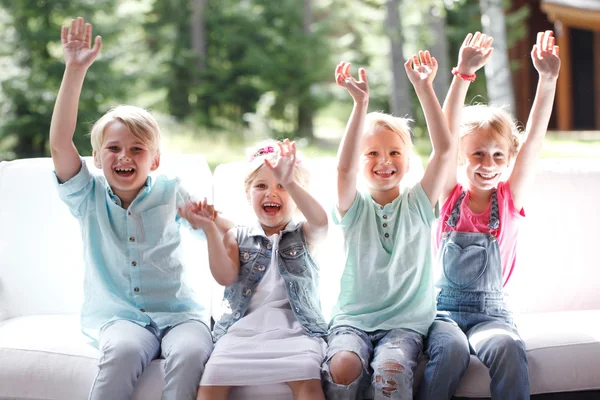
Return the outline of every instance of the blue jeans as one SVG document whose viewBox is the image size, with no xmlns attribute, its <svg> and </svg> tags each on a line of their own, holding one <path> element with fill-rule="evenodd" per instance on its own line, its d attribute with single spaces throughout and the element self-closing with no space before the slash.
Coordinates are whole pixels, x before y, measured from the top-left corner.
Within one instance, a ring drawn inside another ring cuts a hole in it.
<svg viewBox="0 0 600 400">
<path fill-rule="evenodd" d="M 419 333 L 404 329 L 397 329 L 386 331 L 367 332 L 348 326 L 338 326 L 331 330 L 328 337 L 328 346 L 326 359 L 322 367 L 322 374 L 324 389 L 327 399 L 332 400 L 341 400 L 362 399 L 363 391 L 371 384 L 374 390 L 374 400 L 384 399 L 401 400 L 413 398 L 413 376 L 422 348 L 423 337 Z M 361 375 L 349 385 L 338 384 L 334 382 L 330 372 L 330 363 L 333 356 L 342 351 L 352 352 L 358 356 L 362 365 Z"/>
<path fill-rule="evenodd" d="M 206 325 L 201 322 L 192 320 L 161 331 L 155 324 L 144 327 L 126 320 L 118 320 L 104 327 L 100 333 L 99 348 L 102 353 L 99 363 L 99 371 L 90 390 L 89 400 L 129 400 L 134 390 L 135 384 L 147 366 L 152 360 L 161 356 L 165 358 L 165 385 L 162 400 L 195 400 L 198 387 L 205 365 L 213 348 L 212 337 Z"/>
<path fill-rule="evenodd" d="M 447 317 L 438 318 L 431 326 L 427 342 L 426 354 L 429 358 L 417 396 L 417 400 L 437 400 L 450 399 L 456 391 L 461 378 L 468 367 L 470 352 L 474 354 L 488 367 L 491 380 L 490 388 L 492 400 L 512 400 L 529 399 L 530 387 L 529 389 L 528 366 L 525 346 L 516 329 L 510 322 L 484 313 L 460 312 L 440 312 Z"/>
</svg>

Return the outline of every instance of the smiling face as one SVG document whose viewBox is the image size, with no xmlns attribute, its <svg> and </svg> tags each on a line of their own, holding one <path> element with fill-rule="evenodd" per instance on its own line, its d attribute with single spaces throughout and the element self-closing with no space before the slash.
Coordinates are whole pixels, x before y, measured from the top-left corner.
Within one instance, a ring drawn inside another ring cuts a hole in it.
<svg viewBox="0 0 600 400">
<path fill-rule="evenodd" d="M 105 125 L 101 149 L 93 151 L 95 165 L 103 170 L 104 175 L 115 194 L 122 200 L 124 207 L 128 206 L 144 185 L 150 172 L 155 170 L 159 167 L 160 157 L 158 151 L 134 135 L 128 127 L 119 120 L 115 120 Z"/>
<path fill-rule="evenodd" d="M 385 195 L 390 195 L 392 199 L 398 196 L 400 188 L 400 182 L 408 170 L 410 146 L 403 141 L 399 134 L 386 127 L 376 127 L 373 132 L 365 135 L 361 141 L 361 172 L 367 184 L 370 194 L 378 203 L 383 204 L 377 199 Z"/>
<path fill-rule="evenodd" d="M 508 170 L 511 160 L 510 143 L 508 137 L 502 135 L 494 131 L 490 128 L 481 128 L 471 133 L 466 135 L 461 138 L 461 159 L 464 163 L 465 171 L 468 184 L 470 190 L 488 191 L 496 187 L 501 180 L 504 173 Z"/>
<path fill-rule="evenodd" d="M 258 169 L 249 183 L 247 191 L 247 196 L 252 208 L 265 232 L 266 235 L 271 235 L 275 233 L 279 233 L 290 221 L 297 206 L 289 194 L 277 180 L 271 171 L 267 168 L 263 166 Z"/>
</svg>

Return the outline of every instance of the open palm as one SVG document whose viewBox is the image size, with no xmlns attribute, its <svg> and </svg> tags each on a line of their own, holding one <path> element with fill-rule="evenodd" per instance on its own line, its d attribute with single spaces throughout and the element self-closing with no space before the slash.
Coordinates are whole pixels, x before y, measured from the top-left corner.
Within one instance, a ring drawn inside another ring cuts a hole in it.
<svg viewBox="0 0 600 400">
<path fill-rule="evenodd" d="M 427 51 L 419 51 L 419 55 L 414 55 L 410 58 L 409 58 L 405 64 L 405 69 L 409 79 L 415 87 L 425 84 L 432 84 L 433 81 L 437 72 L 438 67 L 437 60 Z"/>
<path fill-rule="evenodd" d="M 335 72 L 335 80 L 338 85 L 346 88 L 356 102 L 361 102 L 369 99 L 369 90 L 366 72 L 364 68 L 359 68 L 359 78 L 357 81 L 350 73 L 350 63 L 343 61 L 337 65 Z"/>
<path fill-rule="evenodd" d="M 541 77 L 556 79 L 559 73 L 561 63 L 559 55 L 559 46 L 555 45 L 555 39 L 552 31 L 546 31 L 544 32 L 539 32 L 536 43 L 533 47 L 531 54 L 533 64 Z"/>
<path fill-rule="evenodd" d="M 80 17 L 72 21 L 70 29 L 62 26 L 61 35 L 61 40 L 63 47 L 64 57 L 66 65 L 70 67 L 81 68 L 87 68 L 93 63 L 100 51 L 102 44 L 100 36 L 97 36 L 93 47 L 91 47 L 92 26 L 88 23 L 84 23 L 84 19 Z"/>
<path fill-rule="evenodd" d="M 284 187 L 294 181 L 294 169 L 296 162 L 296 151 L 295 142 L 290 142 L 289 139 L 285 139 L 283 143 L 279 142 L 278 143 L 280 150 L 279 156 L 273 165 L 268 159 L 264 160 L 265 164 L 272 172 L 275 177 Z"/>
<path fill-rule="evenodd" d="M 464 74 L 471 75 L 484 66 L 491 56 L 493 50 L 492 46 L 493 38 L 476 31 L 475 35 L 469 33 L 466 37 L 459 51 L 459 54 L 457 67 L 459 72 Z"/>
</svg>

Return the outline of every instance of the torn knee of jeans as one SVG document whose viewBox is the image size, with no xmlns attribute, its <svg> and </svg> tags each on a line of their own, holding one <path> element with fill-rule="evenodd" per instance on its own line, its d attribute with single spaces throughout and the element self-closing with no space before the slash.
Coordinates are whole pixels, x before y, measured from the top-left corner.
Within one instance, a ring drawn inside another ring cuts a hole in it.
<svg viewBox="0 0 600 400">
<path fill-rule="evenodd" d="M 375 375 L 375 382 L 378 387 L 381 387 L 382 394 L 386 397 L 390 397 L 396 391 L 398 386 L 397 382 L 394 378 L 395 375 L 400 374 L 404 370 L 404 366 L 394 361 L 388 361 L 381 364 L 380 368 L 383 373 Z"/>
</svg>

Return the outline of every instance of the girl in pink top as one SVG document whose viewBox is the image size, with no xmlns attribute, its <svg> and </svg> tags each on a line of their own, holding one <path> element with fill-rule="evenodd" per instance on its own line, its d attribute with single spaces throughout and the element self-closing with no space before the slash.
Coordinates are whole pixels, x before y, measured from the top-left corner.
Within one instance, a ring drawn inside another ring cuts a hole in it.
<svg viewBox="0 0 600 400">
<path fill-rule="evenodd" d="M 455 140 L 454 147 L 458 154 L 455 162 L 464 176 L 464 183 L 458 184 L 456 168 L 450 168 L 446 186 L 440 200 L 442 206 L 440 222 L 436 237 L 439 253 L 440 278 L 436 285 L 440 291 L 437 300 L 438 316 L 430 329 L 425 351 L 429 357 L 417 399 L 451 399 L 462 376 L 467 369 L 471 351 L 489 368 L 491 380 L 490 388 L 492 399 L 529 399 L 528 363 L 524 344 L 519 336 L 503 298 L 503 287 L 509 278 L 514 266 L 518 225 L 524 214 L 522 209 L 529 180 L 532 178 L 552 111 L 560 62 L 552 31 L 538 33 L 537 41 L 531 52 L 532 61 L 539 74 L 538 87 L 525 132 L 526 140 L 519 151 L 518 130 L 509 114 L 501 109 L 482 105 L 463 107 L 469 83 L 475 79 L 475 72 L 485 64 L 492 52 L 492 38 L 478 32 L 467 36 L 459 52 L 458 66 L 453 71 L 454 77 L 444 105 L 444 112 Z"/>
</svg>

